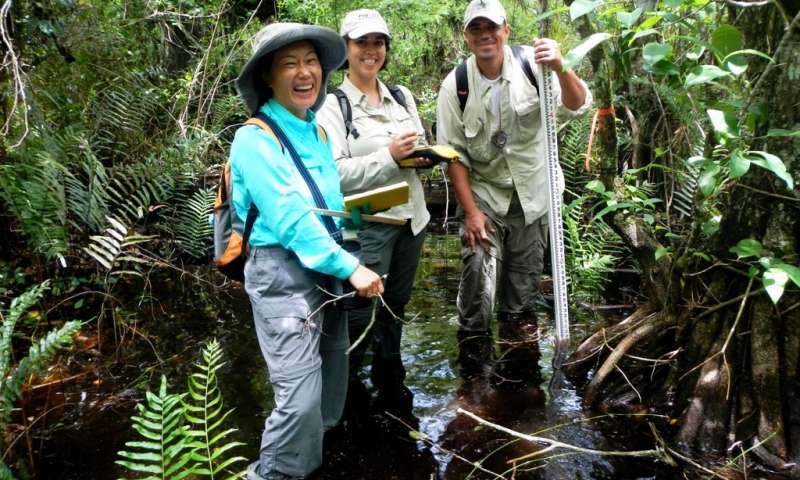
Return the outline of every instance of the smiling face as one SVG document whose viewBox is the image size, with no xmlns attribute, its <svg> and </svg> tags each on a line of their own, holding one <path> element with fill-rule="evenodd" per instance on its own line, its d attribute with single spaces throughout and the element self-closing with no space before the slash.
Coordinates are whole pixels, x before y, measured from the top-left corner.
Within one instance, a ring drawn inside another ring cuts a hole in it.
<svg viewBox="0 0 800 480">
<path fill-rule="evenodd" d="M 354 75 L 368 79 L 374 79 L 384 64 L 386 59 L 387 47 L 386 37 L 382 34 L 378 33 L 370 33 L 361 37 L 347 40 L 347 49 L 348 69 L 349 75 Z"/>
<path fill-rule="evenodd" d="M 494 23 L 486 18 L 478 17 L 469 23 L 464 32 L 464 37 L 469 48 L 475 55 L 478 60 L 489 61 L 493 59 L 502 59 L 503 55 L 503 47 L 506 43 L 510 33 L 510 29 L 507 23 L 500 25 Z"/>
<path fill-rule="evenodd" d="M 307 41 L 301 41 L 286 46 L 276 51 L 273 57 L 266 81 L 271 88 L 273 98 L 285 108 L 299 118 L 305 119 L 307 111 L 315 104 L 322 84 L 322 68 L 313 44 Z"/>
</svg>

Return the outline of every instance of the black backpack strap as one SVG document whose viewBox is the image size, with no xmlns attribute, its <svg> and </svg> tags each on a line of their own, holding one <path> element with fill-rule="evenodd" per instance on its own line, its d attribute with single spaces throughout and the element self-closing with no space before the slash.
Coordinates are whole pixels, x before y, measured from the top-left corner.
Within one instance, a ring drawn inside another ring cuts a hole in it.
<svg viewBox="0 0 800 480">
<path fill-rule="evenodd" d="M 405 95 L 401 88 L 396 85 L 387 85 L 388 90 L 395 101 L 408 111 L 408 107 Z"/>
<path fill-rule="evenodd" d="M 466 61 L 462 61 L 456 68 L 455 72 L 456 82 L 456 91 L 459 102 L 460 110 L 463 112 L 465 108 L 469 94 L 469 86 L 468 82 Z"/>
<path fill-rule="evenodd" d="M 513 55 L 516 59 L 521 65 L 524 73 L 533 87 L 536 89 L 538 96 L 538 83 L 533 72 L 529 61 L 527 56 L 525 55 L 523 47 L 519 45 L 515 45 L 511 47 Z"/>
<path fill-rule="evenodd" d="M 330 92 L 336 96 L 342 114 L 344 119 L 344 123 L 346 131 L 346 136 L 351 135 L 356 140 L 359 136 L 358 130 L 353 127 L 352 120 L 352 107 L 346 95 L 342 90 L 337 88 Z"/>
<path fill-rule="evenodd" d="M 266 123 L 289 152 L 297 168 L 307 185 L 318 208 L 327 210 L 328 206 L 316 183 L 289 139 L 274 120 L 262 112 L 258 112 L 255 116 Z M 329 234 L 336 242 L 341 244 L 343 240 L 341 232 L 336 226 L 332 218 L 326 215 L 322 215 L 321 220 Z"/>
<path fill-rule="evenodd" d="M 251 203 L 245 223 L 245 225 L 242 237 L 242 245 L 241 254 L 244 258 L 246 255 L 249 239 L 256 219 L 258 215 L 258 210 L 255 204 Z"/>
</svg>

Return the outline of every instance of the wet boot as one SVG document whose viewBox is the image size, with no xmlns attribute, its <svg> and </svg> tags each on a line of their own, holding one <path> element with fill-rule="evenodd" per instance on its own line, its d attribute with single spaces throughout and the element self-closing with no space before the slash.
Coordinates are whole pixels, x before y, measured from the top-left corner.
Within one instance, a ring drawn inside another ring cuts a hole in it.
<svg viewBox="0 0 800 480">
<path fill-rule="evenodd" d="M 494 391 L 490 383 L 494 360 L 494 344 L 491 331 L 474 331 L 458 330 L 457 335 L 459 350 L 458 361 L 460 374 L 464 383 L 458 388 L 457 397 L 461 403 L 474 411 L 489 403 Z"/>
<path fill-rule="evenodd" d="M 539 338 L 537 318 L 533 312 L 525 312 L 518 314 L 512 314 L 501 312 L 498 315 L 498 331 L 500 355 L 496 363 L 493 378 L 493 384 L 497 389 L 519 391 L 534 386 L 538 387 L 542 382 L 539 364 L 540 354 L 538 342 Z"/>
<path fill-rule="evenodd" d="M 396 318 L 384 308 L 379 309 L 373 332 L 374 337 L 371 379 L 378 392 L 374 407 L 377 412 L 388 412 L 397 417 L 406 418 L 410 421 L 413 417 L 413 394 L 404 384 L 406 373 L 402 360 L 400 349 L 404 312 L 404 306 L 392 306 L 391 309 Z"/>
</svg>

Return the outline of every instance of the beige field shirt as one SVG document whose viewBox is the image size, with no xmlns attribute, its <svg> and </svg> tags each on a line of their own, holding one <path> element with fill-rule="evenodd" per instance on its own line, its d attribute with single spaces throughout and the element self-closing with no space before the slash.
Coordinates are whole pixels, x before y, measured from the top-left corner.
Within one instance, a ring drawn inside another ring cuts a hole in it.
<svg viewBox="0 0 800 480">
<path fill-rule="evenodd" d="M 327 131 L 341 180 L 341 188 L 344 196 L 396 183 L 405 180 L 409 185 L 409 203 L 394 207 L 378 215 L 410 220 L 412 230 L 415 235 L 424 229 L 430 219 L 425 202 L 422 184 L 414 168 L 400 169 L 388 149 L 394 135 L 411 131 L 418 132 L 418 145 L 427 145 L 425 135 L 412 94 L 406 87 L 400 87 L 404 94 L 408 109 L 397 103 L 386 86 L 379 81 L 381 101 L 377 107 L 370 106 L 366 97 L 346 76 L 340 88 L 346 95 L 352 107 L 352 125 L 359 134 L 358 139 L 346 134 L 343 115 L 336 97 L 332 94 L 328 95 L 323 106 L 317 113 L 317 120 Z"/>
<path fill-rule="evenodd" d="M 469 96 L 462 116 L 456 91 L 455 69 L 448 74 L 441 87 L 437 102 L 437 144 L 451 144 L 461 155 L 460 162 L 469 169 L 472 192 L 493 210 L 496 215 L 506 216 L 515 188 L 524 211 L 526 225 L 547 214 L 548 205 L 546 160 L 544 154 L 544 131 L 541 127 L 539 95 L 525 75 L 521 64 L 514 59 L 510 47 L 506 46 L 501 76 L 500 119 L 493 113 L 491 107 L 491 83 L 480 74 L 473 54 L 467 60 L 467 73 L 469 88 Z M 584 104 L 574 111 L 562 106 L 560 86 L 556 74 L 552 73 L 554 95 L 556 99 L 558 118 L 565 119 L 581 115 L 587 111 L 592 102 L 592 96 L 588 89 Z M 490 141 L 498 126 L 510 135 L 506 147 L 501 150 Z M 540 69 L 534 61 L 533 47 L 523 46 L 539 86 L 543 85 Z M 563 175 L 559 166 L 560 187 L 558 192 L 563 193 Z"/>
</svg>

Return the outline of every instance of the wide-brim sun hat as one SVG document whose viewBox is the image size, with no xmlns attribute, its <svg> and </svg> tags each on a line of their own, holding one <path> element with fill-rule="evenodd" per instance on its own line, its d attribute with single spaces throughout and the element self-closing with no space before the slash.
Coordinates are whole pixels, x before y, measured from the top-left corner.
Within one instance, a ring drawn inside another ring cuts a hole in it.
<svg viewBox="0 0 800 480">
<path fill-rule="evenodd" d="M 236 80 L 236 88 L 243 99 L 250 114 L 254 114 L 262 104 L 269 100 L 272 91 L 265 84 L 261 74 L 261 68 L 270 68 L 262 62 L 276 51 L 295 42 L 308 41 L 314 46 L 322 68 L 322 80 L 318 96 L 311 110 L 315 111 L 321 107 L 327 94 L 326 87 L 330 73 L 340 67 L 346 59 L 346 46 L 342 38 L 334 31 L 325 27 L 295 23 L 273 23 L 263 28 L 254 36 L 252 54 Z"/>
<path fill-rule="evenodd" d="M 391 40 L 391 35 L 389 31 L 388 26 L 382 16 L 376 10 L 368 9 L 358 9 L 347 13 L 342 22 L 340 30 L 340 36 L 352 39 L 356 39 L 371 33 L 376 33 L 384 35 Z"/>
</svg>

